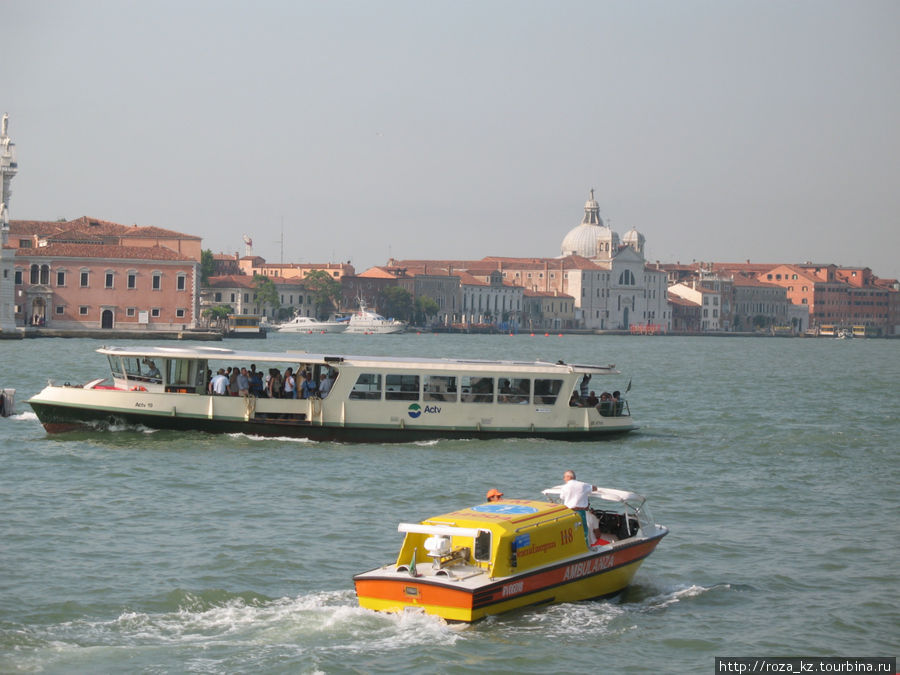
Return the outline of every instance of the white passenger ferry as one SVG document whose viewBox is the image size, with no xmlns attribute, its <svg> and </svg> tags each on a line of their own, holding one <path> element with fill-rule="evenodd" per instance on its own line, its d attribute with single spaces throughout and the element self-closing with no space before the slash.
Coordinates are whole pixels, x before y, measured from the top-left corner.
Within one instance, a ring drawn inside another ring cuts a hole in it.
<svg viewBox="0 0 900 675">
<path fill-rule="evenodd" d="M 592 389 L 614 387 L 615 367 L 562 363 L 333 355 L 290 352 L 239 351 L 217 347 L 105 347 L 96 350 L 107 357 L 112 376 L 78 385 L 52 383 L 28 401 L 48 433 L 121 424 L 135 424 L 153 428 L 296 437 L 335 441 L 398 442 L 440 438 L 535 437 L 583 441 L 635 429 L 626 400 L 611 406 L 582 406 L 575 392 L 584 375 L 592 375 Z M 308 372 L 312 381 L 321 383 L 323 394 L 302 398 L 269 397 L 257 387 L 248 392 L 221 395 L 211 394 L 210 374 L 229 367 L 273 374 L 291 368 L 296 372 Z M 609 387 L 598 384 L 598 375 L 611 380 Z"/>
</svg>

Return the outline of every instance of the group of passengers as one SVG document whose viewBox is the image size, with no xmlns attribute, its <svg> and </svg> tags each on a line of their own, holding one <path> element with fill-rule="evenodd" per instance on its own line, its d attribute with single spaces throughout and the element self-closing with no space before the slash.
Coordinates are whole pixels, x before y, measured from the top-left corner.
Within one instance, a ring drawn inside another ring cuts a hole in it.
<svg viewBox="0 0 900 675">
<path fill-rule="evenodd" d="M 287 367 L 283 373 L 277 368 L 269 368 L 266 374 L 256 368 L 256 364 L 250 364 L 249 369 L 245 367 L 234 367 L 220 368 L 214 376 L 211 370 L 207 371 L 208 382 L 207 390 L 210 395 L 251 396 L 258 398 L 282 398 L 295 399 L 326 398 L 337 376 L 337 370 L 329 367 L 322 370 L 317 380 L 312 365 L 300 364 L 296 371 L 291 367 Z"/>
<path fill-rule="evenodd" d="M 570 407 L 595 407 L 603 416 L 615 416 L 620 415 L 624 406 L 624 402 L 621 398 L 621 393 L 617 390 L 611 393 L 607 392 L 602 392 L 599 398 L 593 390 L 589 391 L 590 374 L 585 374 L 580 384 L 579 391 L 573 391 L 569 401 Z"/>
</svg>

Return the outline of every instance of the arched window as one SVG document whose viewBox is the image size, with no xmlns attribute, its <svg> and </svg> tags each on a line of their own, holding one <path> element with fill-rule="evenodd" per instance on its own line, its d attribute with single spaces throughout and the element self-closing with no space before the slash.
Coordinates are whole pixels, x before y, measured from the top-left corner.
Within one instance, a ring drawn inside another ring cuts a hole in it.
<svg viewBox="0 0 900 675">
<path fill-rule="evenodd" d="M 630 270 L 625 270 L 619 275 L 618 285 L 635 285 L 635 278 L 633 274 Z"/>
<path fill-rule="evenodd" d="M 43 264 L 40 269 L 40 283 L 45 285 L 49 285 L 50 271 L 50 266 L 47 264 Z"/>
<path fill-rule="evenodd" d="M 32 264 L 30 268 L 30 284 L 35 285 L 39 283 L 40 267 L 36 264 Z"/>
</svg>

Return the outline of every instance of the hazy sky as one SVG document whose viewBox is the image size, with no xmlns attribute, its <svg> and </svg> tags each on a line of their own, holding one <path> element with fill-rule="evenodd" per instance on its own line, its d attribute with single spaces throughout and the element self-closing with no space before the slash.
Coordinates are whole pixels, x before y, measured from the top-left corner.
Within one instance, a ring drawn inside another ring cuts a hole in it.
<svg viewBox="0 0 900 675">
<path fill-rule="evenodd" d="M 9 210 L 11 219 L 71 219 L 86 215 L 126 224 L 153 225 L 202 236 L 205 249 L 243 253 L 242 234 L 253 237 L 254 252 L 276 262 L 290 262 L 352 261 L 358 270 L 396 258 L 479 258 L 486 255 L 556 256 L 565 233 L 579 223 L 590 188 L 595 188 L 602 215 L 621 236 L 634 225 L 646 235 L 649 260 L 810 261 L 869 266 L 880 277 L 900 277 L 900 2 L 871 0 L 617 1 L 203 2 L 6 0 L 0 6 L 3 46 L 0 73 L 0 113 L 7 111 L 20 165 Z"/>
</svg>

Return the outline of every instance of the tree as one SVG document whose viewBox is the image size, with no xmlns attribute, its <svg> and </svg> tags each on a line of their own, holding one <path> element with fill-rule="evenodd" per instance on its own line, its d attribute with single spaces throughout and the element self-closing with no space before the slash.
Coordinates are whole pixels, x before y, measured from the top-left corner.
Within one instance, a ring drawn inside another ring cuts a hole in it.
<svg viewBox="0 0 900 675">
<path fill-rule="evenodd" d="M 424 325 L 428 323 L 430 317 L 437 315 L 439 311 L 439 307 L 436 301 L 430 297 L 424 295 L 416 298 L 414 305 L 415 309 L 415 323 L 418 325 Z"/>
<path fill-rule="evenodd" d="M 399 286 L 389 286 L 382 291 L 379 304 L 384 315 L 388 317 L 392 317 L 408 321 L 412 318 L 413 310 L 413 302 L 411 294 L 405 289 Z"/>
<path fill-rule="evenodd" d="M 315 309 L 314 313 L 317 318 L 325 318 L 339 305 L 341 297 L 341 284 L 336 280 L 327 271 L 314 269 L 309 272 L 304 280 L 304 284 L 311 293 L 314 301 Z"/>
<path fill-rule="evenodd" d="M 273 281 L 262 275 L 254 274 L 253 285 L 256 290 L 256 300 L 259 306 L 269 305 L 275 314 L 280 306 L 280 297 Z"/>
<path fill-rule="evenodd" d="M 206 285 L 210 276 L 215 276 L 215 264 L 212 251 L 209 249 L 201 250 L 200 279 L 202 285 Z"/>
<path fill-rule="evenodd" d="M 207 308 L 202 311 L 201 316 L 205 319 L 207 327 L 214 322 L 217 328 L 221 329 L 225 324 L 227 320 L 227 316 L 233 312 L 231 305 L 220 305 L 213 307 Z"/>
</svg>

